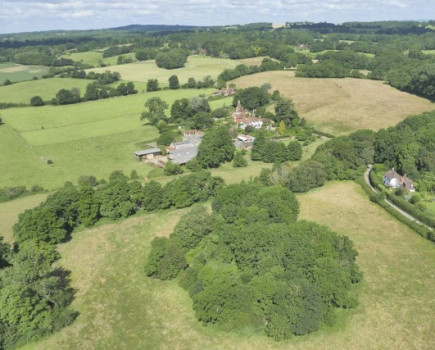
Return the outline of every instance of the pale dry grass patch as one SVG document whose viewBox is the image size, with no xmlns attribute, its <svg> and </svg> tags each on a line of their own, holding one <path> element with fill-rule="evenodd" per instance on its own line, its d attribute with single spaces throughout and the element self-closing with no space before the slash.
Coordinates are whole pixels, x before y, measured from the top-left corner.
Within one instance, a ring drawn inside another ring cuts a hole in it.
<svg viewBox="0 0 435 350">
<path fill-rule="evenodd" d="M 272 83 L 272 90 L 278 89 L 284 96 L 293 100 L 300 115 L 320 130 L 337 135 L 349 133 L 361 129 L 377 130 L 393 126 L 410 115 L 417 114 L 435 109 L 435 105 L 427 100 L 395 89 L 380 81 L 360 79 L 328 79 L 298 78 L 294 76 L 294 72 L 276 71 L 270 71 L 242 77 L 233 81 L 239 89 L 251 86 L 260 86 L 265 83 Z"/>
<path fill-rule="evenodd" d="M 12 228 L 14 224 L 18 221 L 18 215 L 23 212 L 27 209 L 33 208 L 38 205 L 45 200 L 48 195 L 47 193 L 42 193 L 40 194 L 32 195 L 6 202 L 0 204 L 0 235 L 4 237 L 4 241 L 10 243 L 14 242 Z"/>
</svg>

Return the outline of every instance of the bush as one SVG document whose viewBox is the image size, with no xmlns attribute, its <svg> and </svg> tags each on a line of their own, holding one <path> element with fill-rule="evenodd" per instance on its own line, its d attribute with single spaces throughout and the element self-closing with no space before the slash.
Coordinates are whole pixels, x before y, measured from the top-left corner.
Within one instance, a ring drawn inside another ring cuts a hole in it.
<svg viewBox="0 0 435 350">
<path fill-rule="evenodd" d="M 233 161 L 233 166 L 236 167 L 247 167 L 248 164 L 246 159 L 245 158 L 242 154 L 241 152 L 236 152 Z"/>
<path fill-rule="evenodd" d="M 165 167 L 164 171 L 165 175 L 169 176 L 174 175 L 182 174 L 184 172 L 180 165 L 176 163 L 168 162 Z"/>
<path fill-rule="evenodd" d="M 78 184 L 82 186 L 87 186 L 94 187 L 98 185 L 98 183 L 97 179 L 93 176 L 89 176 L 83 175 L 78 178 Z"/>
<path fill-rule="evenodd" d="M 31 106 L 43 106 L 44 104 L 44 102 L 40 96 L 35 96 L 31 98 L 30 102 Z"/>
</svg>

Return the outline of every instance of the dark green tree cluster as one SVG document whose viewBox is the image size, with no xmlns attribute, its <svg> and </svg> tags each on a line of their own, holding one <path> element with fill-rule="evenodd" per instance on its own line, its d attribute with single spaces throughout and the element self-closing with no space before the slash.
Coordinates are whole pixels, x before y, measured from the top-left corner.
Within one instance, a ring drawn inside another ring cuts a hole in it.
<svg viewBox="0 0 435 350">
<path fill-rule="evenodd" d="M 187 60 L 188 54 L 189 54 L 187 50 L 181 49 L 173 49 L 166 52 L 162 52 L 157 54 L 155 58 L 155 61 L 158 67 L 168 69 L 183 68 Z"/>
<path fill-rule="evenodd" d="M 213 125 L 213 118 L 210 112 L 210 106 L 206 98 L 199 97 L 194 97 L 190 99 L 183 98 L 183 99 L 174 101 L 171 107 L 171 122 L 177 124 L 186 126 L 194 129 L 198 129 L 203 130 L 209 128 Z"/>
<path fill-rule="evenodd" d="M 158 91 L 160 90 L 159 83 L 157 79 L 149 79 L 147 82 L 147 86 L 146 91 L 149 92 Z"/>
<path fill-rule="evenodd" d="M 265 133 L 258 133 L 253 145 L 251 153 L 251 159 L 255 161 L 262 161 L 268 163 L 282 163 L 288 161 L 292 161 L 299 160 L 302 156 L 302 148 L 301 144 L 297 141 L 291 141 L 287 147 L 283 142 L 267 139 Z"/>
<path fill-rule="evenodd" d="M 1 242 L 2 238 L 0 238 L 0 348 L 4 349 L 15 348 L 53 332 L 72 323 L 78 314 L 67 309 L 73 298 L 73 290 L 69 286 L 69 272 L 59 267 L 53 269 L 53 263 L 58 260 L 60 256 L 54 245 L 36 240 L 27 240 L 20 243 L 14 251 L 10 251 L 8 247 Z"/>
<path fill-rule="evenodd" d="M 88 72 L 75 68 L 71 68 L 66 70 L 59 74 L 60 77 L 65 78 L 87 79 L 92 80 L 96 80 L 98 85 L 104 85 L 111 84 L 121 79 L 120 73 L 116 72 L 106 71 L 103 73 L 97 73 L 92 71 Z"/>
<path fill-rule="evenodd" d="M 133 52 L 134 51 L 134 47 L 130 45 L 115 45 L 117 46 L 112 46 L 104 50 L 103 55 L 104 58 L 116 56 Z"/>
<path fill-rule="evenodd" d="M 422 191 L 435 191 L 435 112 L 430 112 L 418 116 L 408 117 L 397 125 L 386 130 L 382 129 L 376 134 L 374 144 L 374 162 L 384 164 L 389 168 L 393 167 L 402 175 L 406 174 L 412 179 L 418 183 Z"/>
<path fill-rule="evenodd" d="M 43 100 L 40 96 L 33 96 L 30 101 L 31 106 L 35 106 L 35 107 L 39 106 L 43 106 L 45 104 Z"/>
<path fill-rule="evenodd" d="M 215 168 L 225 162 L 232 160 L 235 152 L 235 147 L 232 141 L 232 138 L 227 127 L 223 126 L 219 126 L 206 132 L 198 148 L 198 152 L 197 159 L 200 165 L 204 168 Z"/>
<path fill-rule="evenodd" d="M 56 95 L 56 97 L 52 100 L 52 104 L 57 105 L 61 105 L 72 104 L 77 103 L 81 101 L 80 93 L 79 89 L 75 88 L 73 88 L 69 90 L 65 89 L 60 89 Z"/>
<path fill-rule="evenodd" d="M 41 187 L 36 185 L 33 185 L 30 190 L 28 189 L 24 186 L 4 187 L 5 188 L 0 189 L 0 203 L 12 200 L 26 195 L 43 191 L 45 190 Z"/>
<path fill-rule="evenodd" d="M 225 331 L 249 329 L 255 332 L 263 332 L 276 340 L 282 340 L 316 331 L 323 325 L 333 323 L 335 309 L 354 307 L 356 303 L 351 286 L 362 278 L 355 261 L 356 252 L 351 241 L 346 237 L 337 235 L 325 227 L 312 222 L 303 221 L 297 222 L 299 205 L 294 195 L 286 188 L 279 186 L 265 187 L 258 183 L 251 182 L 228 186 L 219 190 L 213 203 L 213 213 L 209 215 L 204 207 L 197 207 L 182 217 L 169 238 L 156 238 L 152 243 L 145 270 L 148 276 L 163 279 L 178 278 L 179 285 L 188 291 L 198 320 L 205 324 L 215 324 Z"/>
<path fill-rule="evenodd" d="M 88 101 L 101 99 L 118 96 L 126 96 L 132 94 L 137 94 L 137 89 L 136 91 L 133 82 L 124 83 L 120 83 L 116 88 L 111 87 L 107 87 L 103 85 L 99 85 L 96 81 L 87 85 L 85 95 L 84 93 L 83 100 Z"/>
<path fill-rule="evenodd" d="M 271 102 L 271 97 L 269 93 L 264 89 L 257 87 L 249 87 L 249 88 L 238 90 L 233 99 L 233 106 L 237 106 L 239 100 L 243 107 L 250 110 L 257 109 L 261 107 L 266 105 Z"/>
<path fill-rule="evenodd" d="M 317 148 L 315 153 L 311 159 L 322 164 L 328 180 L 337 180 L 354 179 L 362 174 L 365 170 L 368 164 L 373 162 L 374 149 L 373 144 L 375 137 L 375 132 L 368 130 L 360 130 L 347 136 L 343 136 L 332 139 Z"/>
</svg>

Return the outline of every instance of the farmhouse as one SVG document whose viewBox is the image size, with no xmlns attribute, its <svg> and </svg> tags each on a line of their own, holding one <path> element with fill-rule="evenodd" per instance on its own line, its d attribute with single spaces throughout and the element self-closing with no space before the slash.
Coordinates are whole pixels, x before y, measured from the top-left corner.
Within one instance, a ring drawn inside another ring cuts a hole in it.
<svg viewBox="0 0 435 350">
<path fill-rule="evenodd" d="M 238 125 L 237 126 L 243 130 L 244 130 L 249 126 L 255 129 L 259 129 L 263 127 L 263 125 L 272 122 L 268 119 L 258 118 L 250 115 L 252 114 L 242 106 L 240 100 L 239 100 L 237 105 L 236 107 L 236 111 L 232 113 L 232 117 L 234 121 L 234 123 Z"/>
<path fill-rule="evenodd" d="M 400 175 L 392 168 L 384 174 L 383 179 L 383 184 L 391 188 L 403 188 L 409 191 L 410 192 L 415 192 L 414 186 L 412 180 L 409 179 L 406 175 L 402 176 Z"/>
<path fill-rule="evenodd" d="M 153 159 L 155 156 L 163 154 L 159 148 L 151 148 L 151 149 L 136 151 L 134 153 L 135 157 L 139 160 L 148 159 Z"/>
<path fill-rule="evenodd" d="M 214 92 L 213 95 L 214 96 L 222 96 L 227 97 L 235 94 L 235 89 L 230 87 L 229 88 L 227 84 L 227 87 L 223 88 L 220 90 Z"/>
</svg>

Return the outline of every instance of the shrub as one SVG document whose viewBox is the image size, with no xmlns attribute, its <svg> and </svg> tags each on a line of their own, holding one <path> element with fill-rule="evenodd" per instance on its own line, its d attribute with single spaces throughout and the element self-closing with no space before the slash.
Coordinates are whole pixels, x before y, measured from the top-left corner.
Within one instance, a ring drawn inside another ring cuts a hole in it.
<svg viewBox="0 0 435 350">
<path fill-rule="evenodd" d="M 35 96 L 31 98 L 30 102 L 31 106 L 43 106 L 44 104 L 44 102 L 40 96 Z"/>
<path fill-rule="evenodd" d="M 169 176 L 174 175 L 182 174 L 184 172 L 180 165 L 176 163 L 168 162 L 165 167 L 164 171 L 165 175 Z"/>
</svg>

